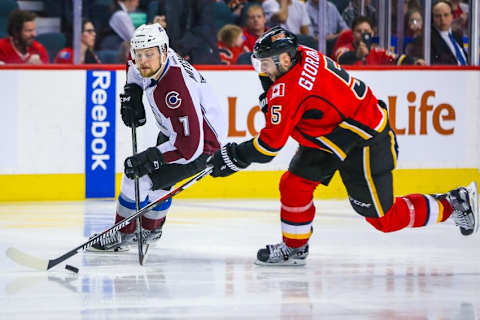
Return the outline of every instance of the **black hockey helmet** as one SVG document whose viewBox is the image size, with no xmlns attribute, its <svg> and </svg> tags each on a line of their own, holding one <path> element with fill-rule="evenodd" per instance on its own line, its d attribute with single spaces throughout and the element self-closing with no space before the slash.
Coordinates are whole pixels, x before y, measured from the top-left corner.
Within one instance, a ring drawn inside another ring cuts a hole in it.
<svg viewBox="0 0 480 320">
<path fill-rule="evenodd" d="M 292 66 L 297 62 L 297 52 L 298 46 L 297 37 L 292 33 L 280 27 L 274 27 L 266 32 L 260 37 L 258 39 L 255 44 L 253 53 L 251 57 L 253 67 L 259 74 L 263 74 L 265 69 L 271 68 L 269 65 L 276 69 L 280 76 L 281 75 L 288 71 L 283 69 L 280 65 L 279 55 L 286 52 L 290 57 L 292 62 Z M 271 64 L 267 61 L 270 60 Z"/>
<path fill-rule="evenodd" d="M 266 32 L 260 37 L 257 40 L 254 46 L 254 50 L 253 52 L 256 58 L 265 58 L 270 57 L 277 56 L 284 52 L 287 52 L 293 60 L 295 58 L 298 45 L 297 37 L 289 31 L 278 26 L 272 28 Z"/>
</svg>

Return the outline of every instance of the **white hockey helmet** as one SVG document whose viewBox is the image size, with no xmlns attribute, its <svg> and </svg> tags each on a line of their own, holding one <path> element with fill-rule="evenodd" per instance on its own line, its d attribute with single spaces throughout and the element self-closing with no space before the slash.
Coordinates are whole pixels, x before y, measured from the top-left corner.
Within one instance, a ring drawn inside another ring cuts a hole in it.
<svg viewBox="0 0 480 320">
<path fill-rule="evenodd" d="M 167 53 L 169 46 L 169 39 L 165 29 L 162 28 L 160 24 L 157 23 L 149 25 L 142 25 L 136 29 L 134 33 L 130 42 L 130 51 L 132 59 L 135 59 L 135 49 L 142 49 L 154 47 L 158 47 L 161 53 Z"/>
</svg>

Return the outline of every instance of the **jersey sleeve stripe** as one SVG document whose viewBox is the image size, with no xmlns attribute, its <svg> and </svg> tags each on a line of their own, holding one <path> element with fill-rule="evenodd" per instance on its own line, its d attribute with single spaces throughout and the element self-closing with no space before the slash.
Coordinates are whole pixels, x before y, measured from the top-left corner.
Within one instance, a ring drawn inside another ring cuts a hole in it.
<svg viewBox="0 0 480 320">
<path fill-rule="evenodd" d="M 347 155 L 344 153 L 342 149 L 341 149 L 334 143 L 330 140 L 325 137 L 318 137 L 316 138 L 320 141 L 332 151 L 337 155 L 337 157 L 344 161 Z"/>
<path fill-rule="evenodd" d="M 271 161 L 279 152 L 273 152 L 262 146 L 262 141 L 256 137 L 241 143 L 237 146 L 237 151 L 243 161 L 250 163 L 255 162 L 262 163 L 266 163 Z"/>
<path fill-rule="evenodd" d="M 279 151 L 278 150 L 270 149 L 264 146 L 264 144 L 259 138 L 259 136 L 258 136 L 253 139 L 253 144 L 256 150 L 262 154 L 267 156 L 274 157 L 277 155 L 278 155 Z"/>
<path fill-rule="evenodd" d="M 379 123 L 374 129 L 374 130 L 378 132 L 382 132 L 384 130 L 387 123 L 388 116 L 387 114 L 387 110 L 383 108 L 377 104 L 378 109 L 380 110 L 382 114 L 382 118 Z"/>
<path fill-rule="evenodd" d="M 388 133 L 391 139 L 391 151 L 393 159 L 393 163 L 395 169 L 397 165 L 397 155 L 395 149 L 395 139 L 394 134 L 390 129 Z"/>
<path fill-rule="evenodd" d="M 345 121 L 343 121 L 343 122 L 339 124 L 339 126 L 347 130 L 349 130 L 353 132 L 361 137 L 365 140 L 369 140 L 373 136 L 371 135 L 360 128 L 349 123 Z"/>
</svg>

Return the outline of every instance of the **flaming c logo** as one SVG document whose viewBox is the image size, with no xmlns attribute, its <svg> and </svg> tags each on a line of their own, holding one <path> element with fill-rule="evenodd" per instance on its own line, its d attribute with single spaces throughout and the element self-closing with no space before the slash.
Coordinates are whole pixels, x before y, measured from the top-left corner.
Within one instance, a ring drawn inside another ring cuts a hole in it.
<svg viewBox="0 0 480 320">
<path fill-rule="evenodd" d="M 285 34 L 283 32 L 281 33 L 276 35 L 272 35 L 271 39 L 272 43 L 280 39 L 284 39 L 285 38 Z"/>
</svg>

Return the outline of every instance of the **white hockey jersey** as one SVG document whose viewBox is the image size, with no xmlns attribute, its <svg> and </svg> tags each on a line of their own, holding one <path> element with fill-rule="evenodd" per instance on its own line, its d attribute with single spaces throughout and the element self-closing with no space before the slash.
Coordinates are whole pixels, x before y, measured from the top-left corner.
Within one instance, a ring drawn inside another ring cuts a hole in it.
<svg viewBox="0 0 480 320">
<path fill-rule="evenodd" d="M 163 155 L 165 161 L 169 163 L 185 164 L 194 160 L 203 153 L 211 154 L 219 148 L 226 134 L 226 117 L 225 112 L 220 106 L 213 92 L 201 74 L 192 66 L 169 48 L 167 64 L 158 81 L 142 78 L 133 61 L 128 61 L 127 83 L 135 83 L 143 88 L 160 131 L 170 139 L 157 147 Z"/>
</svg>

